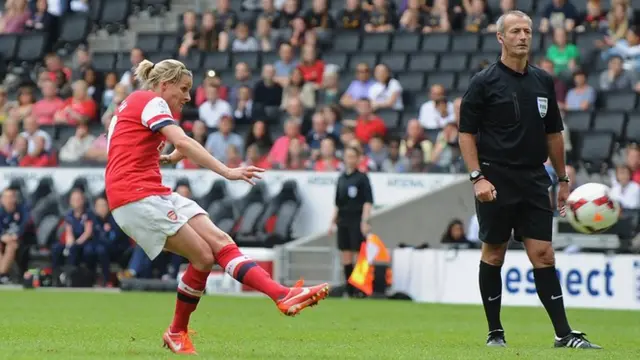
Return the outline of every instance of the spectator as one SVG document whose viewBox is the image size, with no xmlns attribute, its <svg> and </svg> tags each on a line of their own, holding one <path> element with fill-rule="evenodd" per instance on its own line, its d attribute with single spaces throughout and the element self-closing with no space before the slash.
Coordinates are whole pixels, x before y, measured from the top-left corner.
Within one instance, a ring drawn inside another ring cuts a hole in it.
<svg viewBox="0 0 640 360">
<path fill-rule="evenodd" d="M 264 169 L 271 169 L 271 165 L 266 155 L 261 152 L 257 143 L 254 143 L 247 147 L 246 154 L 246 161 L 241 166 L 255 166 Z"/>
<path fill-rule="evenodd" d="M 98 197 L 95 201 L 94 206 L 95 213 L 93 227 L 93 239 L 90 252 L 94 252 L 102 270 L 102 285 L 106 287 L 112 287 L 110 280 L 111 276 L 110 266 L 112 260 L 121 258 L 130 247 L 129 239 L 116 223 L 110 211 L 106 198 L 102 197 Z"/>
<path fill-rule="evenodd" d="M 283 93 L 281 108 L 288 107 L 291 100 L 298 98 L 304 108 L 309 109 L 315 108 L 316 102 L 316 94 L 315 87 L 312 83 L 305 81 L 302 71 L 298 68 L 294 69 L 288 82 L 287 83 L 288 85 L 284 88 Z"/>
<path fill-rule="evenodd" d="M 197 46 L 200 51 L 207 52 L 224 51 L 228 46 L 229 39 L 227 32 L 219 32 L 216 26 L 216 20 L 215 16 L 212 12 L 208 11 L 203 13 L 201 27 L 197 39 Z"/>
<path fill-rule="evenodd" d="M 274 63 L 275 71 L 275 81 L 279 84 L 284 88 L 288 85 L 289 78 L 293 71 L 298 65 L 298 61 L 294 59 L 294 54 L 293 49 L 291 45 L 287 43 L 280 44 L 279 53 L 279 59 Z"/>
<path fill-rule="evenodd" d="M 635 182 L 640 184 L 640 149 L 637 144 L 631 144 L 627 146 L 626 153 L 626 159 L 625 164 L 631 169 L 632 173 L 632 180 Z"/>
<path fill-rule="evenodd" d="M 469 11 L 466 12 L 464 28 L 465 28 L 465 31 L 475 33 L 481 32 L 486 30 L 490 23 L 490 19 L 486 12 L 487 9 L 485 0 L 471 0 L 464 3 L 469 2 Z"/>
<path fill-rule="evenodd" d="M 493 17 L 494 22 L 487 27 L 487 32 L 496 32 L 497 30 L 497 26 L 495 23 L 500 16 L 503 15 L 508 12 L 514 10 L 516 10 L 515 4 L 516 0 L 500 0 L 499 8 L 500 12 L 500 14 L 495 14 L 494 19 Z"/>
<path fill-rule="evenodd" d="M 249 34 L 249 27 L 247 23 L 241 22 L 235 28 L 235 37 L 232 42 L 231 51 L 234 52 L 255 52 L 259 50 L 259 45 L 257 40 Z"/>
<path fill-rule="evenodd" d="M 180 46 L 178 52 L 181 57 L 185 57 L 189 53 L 190 49 L 197 46 L 198 37 L 197 24 L 197 14 L 193 11 L 188 11 L 183 14 L 183 26 L 182 33 L 180 37 Z"/>
<path fill-rule="evenodd" d="M 305 143 L 304 135 L 303 137 L 300 133 L 300 124 L 294 120 L 287 120 L 284 125 L 284 135 L 277 139 L 273 145 L 269 153 L 269 162 L 280 167 L 286 167 L 291 139 L 297 139 L 301 145 Z"/>
<path fill-rule="evenodd" d="M 365 154 L 362 144 L 356 139 L 354 139 L 349 142 L 349 147 L 357 149 L 359 154 L 360 154 L 358 166 L 358 170 L 361 172 L 368 172 L 375 169 L 375 163 Z"/>
<path fill-rule="evenodd" d="M 239 88 L 238 95 L 238 100 L 237 105 L 233 113 L 233 118 L 236 123 L 245 124 L 250 124 L 252 120 L 253 116 L 253 102 L 252 97 L 251 90 L 248 86 L 244 86 Z"/>
<path fill-rule="evenodd" d="M 95 101 L 97 105 L 101 99 L 103 90 L 103 85 L 98 78 L 96 71 L 93 68 L 89 68 L 84 72 L 83 77 L 84 81 L 86 82 L 88 87 L 87 92 L 90 97 Z"/>
<path fill-rule="evenodd" d="M 611 196 L 612 200 L 617 201 L 624 210 L 632 210 L 637 212 L 640 207 L 640 185 L 636 182 L 632 181 L 632 170 L 627 166 L 622 165 L 616 168 L 614 181 L 612 181 Z"/>
<path fill-rule="evenodd" d="M 306 156 L 304 142 L 295 137 L 290 139 L 287 153 L 286 154 L 286 160 L 282 163 L 276 163 L 277 168 L 284 170 L 305 170 L 309 169 L 310 165 L 308 160 Z"/>
<path fill-rule="evenodd" d="M 567 33 L 565 29 L 561 28 L 555 28 L 553 31 L 553 44 L 547 49 L 546 56 L 554 65 L 554 69 L 557 74 L 572 73 L 576 71 L 578 66 L 580 53 L 576 45 L 567 43 Z"/>
<path fill-rule="evenodd" d="M 388 158 L 388 153 L 384 143 L 384 139 L 381 135 L 375 134 L 377 135 L 372 136 L 368 143 L 368 148 L 367 155 L 371 160 L 373 164 L 372 169 L 378 171 L 381 169 L 383 161 Z"/>
<path fill-rule="evenodd" d="M 208 136 L 208 131 L 206 125 L 203 121 L 199 120 L 195 120 L 193 123 L 190 136 L 200 144 L 200 145 L 205 146 Z"/>
<path fill-rule="evenodd" d="M 108 147 L 107 134 L 112 118 L 113 117 L 105 117 L 102 122 L 105 130 L 105 132 L 99 135 L 91 144 L 84 154 L 84 160 L 98 164 L 105 164 L 107 160 Z"/>
<path fill-rule="evenodd" d="M 273 25 L 276 20 L 278 16 L 278 11 L 274 5 L 274 0 L 262 0 L 261 2 L 261 6 L 260 17 L 258 20 L 259 22 L 261 17 L 268 21 L 270 25 L 270 27 Z"/>
<path fill-rule="evenodd" d="M 358 100 L 369 96 L 369 89 L 376 83 L 371 77 L 371 72 L 368 64 L 363 62 L 356 65 L 356 76 L 340 99 L 341 106 L 348 109 L 355 108 Z"/>
<path fill-rule="evenodd" d="M 443 117 L 443 113 L 436 109 L 436 101 L 446 100 L 446 91 L 443 85 L 437 84 L 433 84 L 430 89 L 429 96 L 430 100 L 421 105 L 419 112 L 419 117 L 420 125 L 428 131 L 430 136 L 435 136 L 438 130 L 443 128 L 445 125 L 454 121 L 454 110 L 453 103 L 447 101 L 446 112 L 447 115 Z"/>
<path fill-rule="evenodd" d="M 35 103 L 35 97 L 33 93 L 33 89 L 28 86 L 23 86 L 18 91 L 17 106 L 13 107 L 10 111 L 10 116 L 21 121 L 27 117 L 31 115 L 34 103 Z"/>
<path fill-rule="evenodd" d="M 364 27 L 365 31 L 369 33 L 378 33 L 391 32 L 395 29 L 395 25 L 397 22 L 397 16 L 389 7 L 389 5 L 386 0 L 373 0 L 373 7 L 369 14 Z"/>
<path fill-rule="evenodd" d="M 79 123 L 87 123 L 97 117 L 97 106 L 94 100 L 88 95 L 88 85 L 84 80 L 79 80 L 73 83 L 73 93 L 72 97 L 66 100 L 63 108 L 54 115 L 54 122 L 70 125 L 75 125 Z"/>
<path fill-rule="evenodd" d="M 138 88 L 137 84 L 134 77 L 135 70 L 141 61 L 145 59 L 145 56 L 142 50 L 138 48 L 133 48 L 130 52 L 130 56 L 131 70 L 126 71 L 122 76 L 120 80 L 120 84 L 126 86 L 129 92 L 133 91 L 133 90 Z"/>
<path fill-rule="evenodd" d="M 61 162 L 76 162 L 82 159 L 92 145 L 96 138 L 89 133 L 89 129 L 87 123 L 80 123 L 76 126 L 76 130 L 74 136 L 70 137 L 62 148 L 61 148 L 58 156 Z"/>
<path fill-rule="evenodd" d="M 403 11 L 399 21 L 399 30 L 403 31 L 412 32 L 418 32 L 422 30 L 423 26 L 424 18 L 419 0 L 409 0 L 408 2 L 407 9 Z"/>
<path fill-rule="evenodd" d="M 109 106 L 112 103 L 115 92 L 115 89 L 117 85 L 117 74 L 114 72 L 108 72 L 105 77 L 104 89 L 100 100 L 101 108 L 101 112 L 104 112 Z"/>
<path fill-rule="evenodd" d="M 322 110 L 325 119 L 327 123 L 327 132 L 331 134 L 336 138 L 340 138 L 339 137 L 341 133 L 342 125 L 341 121 L 342 117 L 339 106 L 337 105 L 331 105 L 327 106 L 323 106 Z"/>
<path fill-rule="evenodd" d="M 251 70 L 246 62 L 238 62 L 235 67 L 235 85 L 230 88 L 229 95 L 229 99 L 228 101 L 230 105 L 235 106 L 237 105 L 237 93 L 239 88 L 245 86 L 252 88 L 254 84 L 253 83 L 251 77 Z"/>
<path fill-rule="evenodd" d="M 397 80 L 392 77 L 390 69 L 385 64 L 379 64 L 375 67 L 374 74 L 376 82 L 369 88 L 368 97 L 371 102 L 373 111 L 376 111 L 380 109 L 391 109 L 399 111 L 403 110 L 404 108 L 402 97 L 402 87 L 398 80 Z"/>
<path fill-rule="evenodd" d="M 236 26 L 238 20 L 238 16 L 236 12 L 230 8 L 230 0 L 217 0 L 217 4 L 214 12 L 215 16 L 218 21 L 218 31 L 224 31 L 230 33 Z"/>
<path fill-rule="evenodd" d="M 324 39 L 330 39 L 332 29 L 336 27 L 335 21 L 329 12 L 327 0 L 313 0 L 311 9 L 306 12 L 304 17 L 307 27 Z"/>
<path fill-rule="evenodd" d="M 195 94 L 195 106 L 199 107 L 207 100 L 206 95 L 206 88 L 209 86 L 217 86 L 218 90 L 218 98 L 223 100 L 228 101 L 229 91 L 227 87 L 223 85 L 221 80 L 214 70 L 210 70 L 205 73 L 205 76 L 203 82 L 200 86 L 197 87 Z"/>
<path fill-rule="evenodd" d="M 16 140 L 18 139 L 20 132 L 18 121 L 14 119 L 8 119 L 2 123 L 2 132 L 0 136 L 0 156 L 4 158 L 7 165 L 17 165 L 17 160 L 14 158 L 17 156 L 16 151 Z"/>
<path fill-rule="evenodd" d="M 333 138 L 334 142 L 338 140 L 333 135 L 328 132 L 327 127 L 327 122 L 324 116 L 324 112 L 318 111 L 313 114 L 312 119 L 312 130 L 307 134 L 306 142 L 313 153 L 311 155 L 312 159 L 316 159 L 319 154 L 320 149 L 322 140 L 329 137 Z"/>
<path fill-rule="evenodd" d="M 554 87 L 556 94 L 556 98 L 559 103 L 563 108 L 566 100 L 567 91 L 567 87 L 563 80 L 558 78 L 556 73 L 554 64 L 549 59 L 543 58 L 539 60 L 538 66 L 544 70 L 550 75 L 551 75 L 554 81 Z"/>
<path fill-rule="evenodd" d="M 211 154 L 222 162 L 227 162 L 226 152 L 229 145 L 234 145 L 238 150 L 242 156 L 241 149 L 244 149 L 244 142 L 241 136 L 233 132 L 233 119 L 229 116 L 225 116 L 220 119 L 218 131 L 209 135 L 206 142 L 205 147 Z"/>
<path fill-rule="evenodd" d="M 325 172 L 342 171 L 343 165 L 340 160 L 336 156 L 336 140 L 331 137 L 327 137 L 322 139 L 320 145 L 319 158 L 314 162 L 313 170 L 319 172 Z"/>
<path fill-rule="evenodd" d="M 581 32 L 601 32 L 609 26 L 607 16 L 603 10 L 601 6 L 601 0 L 587 0 L 587 12 L 585 17 L 582 22 L 582 24 L 576 27 L 576 31 Z M 609 14 L 612 15 L 613 11 Z"/>
<path fill-rule="evenodd" d="M 30 217 L 29 212 L 26 206 L 18 202 L 18 195 L 16 190 L 11 188 L 7 188 L 2 191 L 0 202 L 0 284 L 6 284 L 10 283 L 10 272 L 16 257 L 16 254 L 19 246 L 22 242 L 26 227 Z"/>
<path fill-rule="evenodd" d="M 607 50 L 602 52 L 602 58 L 608 60 L 614 57 L 620 57 L 624 62 L 624 68 L 629 71 L 640 72 L 640 25 L 635 25 L 627 31 L 626 38 L 618 41 L 614 43 L 612 39 L 605 38 L 607 45 L 612 47 Z"/>
<path fill-rule="evenodd" d="M 282 103 L 283 93 L 283 89 L 279 84 L 275 82 L 275 69 L 273 65 L 269 64 L 264 64 L 262 72 L 262 79 L 256 83 L 254 90 L 254 103 L 262 108 L 280 106 Z"/>
<path fill-rule="evenodd" d="M 115 112 L 117 108 L 125 99 L 128 95 L 127 88 L 121 84 L 117 84 L 114 88 L 114 91 L 112 99 L 102 116 L 102 122 L 104 125 L 107 120 L 110 121 Z"/>
<path fill-rule="evenodd" d="M 302 47 L 302 62 L 298 66 L 306 83 L 309 82 L 318 86 L 322 85 L 323 76 L 325 67 L 324 61 L 317 58 L 317 54 L 315 48 L 308 45 Z"/>
<path fill-rule="evenodd" d="M 258 43 L 258 50 L 264 52 L 269 52 L 273 51 L 276 47 L 277 39 L 277 34 L 273 30 L 271 26 L 271 20 L 263 14 L 257 20 L 256 30 L 256 34 L 255 36 Z"/>
<path fill-rule="evenodd" d="M 25 23 L 25 29 L 33 31 L 44 31 L 42 32 L 52 31 L 55 19 L 52 15 L 47 12 L 48 7 L 47 0 L 36 0 L 36 10 Z"/>
<path fill-rule="evenodd" d="M 421 148 L 416 148 L 408 154 L 410 165 L 409 172 L 416 173 L 422 173 L 427 172 L 428 168 L 427 164 L 424 160 L 425 155 L 423 153 Z"/>
<path fill-rule="evenodd" d="M 273 23 L 274 28 L 279 29 L 285 29 L 293 26 L 294 19 L 298 17 L 299 9 L 297 0 L 286 0 L 279 14 L 276 18 Z"/>
<path fill-rule="evenodd" d="M 400 140 L 394 138 L 389 141 L 388 147 L 388 157 L 384 159 L 380 168 L 381 172 L 394 173 L 406 173 L 409 169 L 409 163 L 408 159 L 400 154 Z"/>
<path fill-rule="evenodd" d="M 571 111 L 588 111 L 594 108 L 597 92 L 587 82 L 587 74 L 580 70 L 575 72 L 573 76 L 575 87 L 569 90 L 566 100 L 566 110 Z"/>
<path fill-rule="evenodd" d="M 87 47 L 81 44 L 76 50 L 74 56 L 74 64 L 72 72 L 71 80 L 74 81 L 82 79 L 84 73 L 87 69 L 92 68 L 92 58 L 90 53 Z"/>
<path fill-rule="evenodd" d="M 385 136 L 387 131 L 384 121 L 372 112 L 371 102 L 367 99 L 361 99 L 358 103 L 357 109 L 358 113 L 358 117 L 356 121 L 355 130 L 355 136 L 361 143 L 367 144 L 371 138 L 375 135 Z"/>
<path fill-rule="evenodd" d="M 50 155 L 52 148 L 52 141 L 50 135 L 39 128 L 37 123 L 34 117 L 30 115 L 25 118 L 23 123 L 24 127 L 24 131 L 19 136 L 16 140 L 16 150 L 20 159 L 20 166 L 36 166 L 40 167 L 49 165 Z"/>
<path fill-rule="evenodd" d="M 227 117 L 232 117 L 233 111 L 231 105 L 226 101 L 219 98 L 218 93 L 218 87 L 211 85 L 206 88 L 207 101 L 201 105 L 198 110 L 199 112 L 199 119 L 205 122 L 205 123 L 210 130 L 217 128 L 222 118 Z"/>
<path fill-rule="evenodd" d="M 63 108 L 65 104 L 61 98 L 57 96 L 56 87 L 54 82 L 47 79 L 42 84 L 41 90 L 43 95 L 43 98 L 35 103 L 32 109 L 32 113 L 39 125 L 50 125 L 54 123 L 54 117 L 57 111 Z"/>
<path fill-rule="evenodd" d="M 452 167 L 456 166 L 459 162 L 461 154 L 458 144 L 458 127 L 456 123 L 449 123 L 441 131 L 436 140 L 434 148 L 432 152 L 430 161 L 433 165 L 432 170 L 438 172 L 442 172 L 447 173 L 452 171 Z"/>
<path fill-rule="evenodd" d="M 31 15 L 27 5 L 27 0 L 11 0 L 6 2 L 6 10 L 0 17 L 0 34 L 15 34 L 24 32 L 26 23 L 30 19 Z"/>
<path fill-rule="evenodd" d="M 57 83 L 58 89 L 62 89 L 64 84 L 68 82 L 72 78 L 72 73 L 71 69 L 65 66 L 61 59 L 58 55 L 54 53 L 50 53 L 45 56 L 44 60 L 46 71 L 50 79 Z M 65 76 L 60 77 L 61 73 Z"/>
<path fill-rule="evenodd" d="M 317 105 L 327 105 L 338 104 L 339 98 L 339 84 L 338 77 L 339 75 L 337 66 L 331 64 L 326 66 L 324 71 L 322 84 L 321 88 L 317 92 Z"/>
<path fill-rule="evenodd" d="M 601 91 L 610 91 L 631 90 L 635 83 L 632 73 L 623 69 L 622 58 L 618 56 L 612 56 L 608 62 L 608 69 L 602 72 L 600 76 L 600 81 L 599 83 Z"/>
<path fill-rule="evenodd" d="M 464 225 L 462 221 L 458 219 L 454 219 L 448 224 L 446 232 L 442 235 L 441 242 L 443 244 L 453 245 L 456 247 L 465 248 L 469 248 L 472 244 L 466 237 L 464 229 Z"/>
<path fill-rule="evenodd" d="M 431 158 L 432 144 L 424 134 L 424 131 L 417 119 L 412 119 L 407 124 L 405 138 L 401 141 L 400 148 L 400 155 L 411 159 L 411 152 L 418 151 L 424 156 L 423 161 L 425 163 L 430 162 Z"/>
<path fill-rule="evenodd" d="M 345 7 L 338 13 L 337 20 L 337 27 L 346 30 L 358 30 L 362 29 L 366 20 L 366 14 L 363 10 L 361 6 L 361 1 L 357 0 L 346 0 Z"/>
<path fill-rule="evenodd" d="M 579 17 L 579 13 L 575 6 L 568 0 L 553 0 L 542 10 L 542 19 L 540 24 L 539 31 L 543 33 L 548 33 L 551 29 L 562 28 L 569 32 L 573 31 L 574 28 Z"/>
<path fill-rule="evenodd" d="M 607 35 L 610 37 L 611 41 L 616 42 L 620 40 L 624 40 L 627 35 L 629 28 L 630 21 L 628 11 L 627 13 L 628 4 L 622 1 L 618 1 L 613 4 L 612 9 L 607 16 L 607 25 L 608 23 Z"/>
<path fill-rule="evenodd" d="M 422 29 L 422 33 L 432 33 L 436 32 L 440 33 L 449 32 L 451 29 L 451 24 L 449 20 L 448 8 L 446 0 L 434 0 L 434 5 L 424 19 L 424 26 Z"/>
<path fill-rule="evenodd" d="M 10 108 L 14 105 L 9 101 L 8 100 L 7 91 L 4 87 L 0 86 L 0 124 L 3 123 L 8 117 Z"/>
<path fill-rule="evenodd" d="M 256 120 L 252 125 L 250 130 L 247 135 L 245 143 L 248 153 L 248 147 L 255 145 L 259 156 L 261 157 L 269 153 L 270 150 L 273 145 L 273 141 L 270 134 L 268 130 L 267 124 L 261 120 Z"/>
<path fill-rule="evenodd" d="M 293 19 L 291 23 L 291 30 L 292 28 L 291 34 L 289 38 L 289 42 L 294 48 L 298 48 L 302 47 L 305 43 L 305 35 L 308 33 L 312 33 L 312 31 L 307 31 L 306 24 L 303 17 L 298 16 Z"/>
<path fill-rule="evenodd" d="M 231 168 L 239 167 L 242 163 L 243 159 L 237 146 L 233 145 L 229 145 L 226 150 L 226 156 L 225 165 Z"/>
<path fill-rule="evenodd" d="M 70 210 L 64 217 L 64 233 L 62 242 L 54 244 L 51 249 L 52 262 L 52 266 L 54 273 L 59 273 L 63 258 L 66 256 L 66 265 L 78 266 L 82 258 L 91 265 L 93 258 L 93 254 L 91 246 L 87 247 L 90 243 L 92 239 L 94 231 L 93 227 L 94 221 L 94 215 L 88 208 L 84 192 L 80 189 L 71 189 L 69 200 Z M 88 268 L 94 268 L 93 265 Z"/>
<path fill-rule="evenodd" d="M 356 137 L 355 136 L 355 129 L 349 125 L 345 125 L 341 130 L 340 135 L 340 148 L 343 150 L 349 146 L 354 140 L 357 141 Z M 338 158 L 342 158 L 344 154 L 343 155 L 342 151 L 338 151 L 337 154 Z"/>
</svg>

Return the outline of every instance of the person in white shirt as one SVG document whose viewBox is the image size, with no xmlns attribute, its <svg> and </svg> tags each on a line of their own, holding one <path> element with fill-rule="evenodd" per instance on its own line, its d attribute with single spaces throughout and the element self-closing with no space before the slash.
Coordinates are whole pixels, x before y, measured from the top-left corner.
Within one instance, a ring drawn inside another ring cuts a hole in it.
<svg viewBox="0 0 640 360">
<path fill-rule="evenodd" d="M 380 64 L 375 67 L 374 74 L 376 82 L 368 89 L 368 97 L 371 102 L 372 107 L 374 111 L 381 109 L 391 109 L 400 111 L 404 109 L 402 97 L 402 87 L 398 80 L 391 77 L 390 69 L 385 64 Z"/>
<path fill-rule="evenodd" d="M 75 135 L 69 138 L 65 145 L 60 149 L 59 158 L 62 162 L 75 162 L 83 159 L 88 150 L 92 147 L 95 137 L 89 133 L 89 128 L 85 123 L 77 124 Z"/>
<path fill-rule="evenodd" d="M 137 48 L 133 48 L 130 52 L 130 61 L 132 66 L 132 70 L 126 71 L 122 76 L 119 83 L 126 87 L 129 92 L 135 90 L 136 86 L 134 79 L 134 71 L 140 62 L 145 59 L 144 53 L 141 49 Z"/>
<path fill-rule="evenodd" d="M 477 214 L 475 214 L 470 218 L 466 236 L 467 234 L 467 240 L 476 243 L 480 242 L 479 237 L 479 223 L 478 219 Z"/>
<path fill-rule="evenodd" d="M 18 136 L 26 142 L 25 148 L 19 150 L 20 156 L 28 155 L 33 157 L 37 157 L 49 153 L 52 147 L 52 141 L 50 135 L 46 132 L 40 129 L 34 116 L 28 115 L 23 122 L 24 131 Z"/>
<path fill-rule="evenodd" d="M 455 122 L 455 111 L 453 103 L 447 100 L 447 116 L 442 116 L 440 111 L 436 110 L 435 102 L 446 98 L 446 90 L 441 84 L 434 84 L 430 90 L 430 100 L 426 102 L 420 107 L 418 120 L 423 127 L 428 131 L 436 131 L 445 127 L 448 123 Z"/>
<path fill-rule="evenodd" d="M 615 175 L 615 179 L 612 183 L 612 187 L 610 196 L 613 200 L 618 201 L 621 207 L 626 210 L 635 210 L 640 209 L 640 185 L 632 180 L 632 171 L 628 166 L 623 165 L 616 167 Z"/>
<path fill-rule="evenodd" d="M 199 119 L 205 123 L 209 129 L 213 129 L 217 128 L 221 118 L 225 116 L 233 116 L 233 110 L 229 103 L 218 96 L 218 87 L 214 85 L 209 85 L 205 88 L 207 101 L 200 105 L 199 110 Z"/>
<path fill-rule="evenodd" d="M 259 45 L 256 39 L 249 35 L 249 26 L 245 23 L 239 23 L 236 27 L 234 32 L 236 36 L 232 42 L 231 51 L 234 52 L 254 52 L 259 50 Z"/>
</svg>

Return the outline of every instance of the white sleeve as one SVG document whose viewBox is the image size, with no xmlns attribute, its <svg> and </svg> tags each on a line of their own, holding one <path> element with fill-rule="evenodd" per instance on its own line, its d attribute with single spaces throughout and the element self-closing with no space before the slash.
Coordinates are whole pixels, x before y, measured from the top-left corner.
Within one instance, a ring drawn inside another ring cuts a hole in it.
<svg viewBox="0 0 640 360">
<path fill-rule="evenodd" d="M 400 83 L 397 79 L 391 79 L 389 83 L 389 90 L 390 94 L 392 94 L 396 92 L 402 92 L 403 90 L 403 89 Z"/>
<path fill-rule="evenodd" d="M 175 124 L 175 120 L 174 120 L 168 105 L 166 101 L 160 97 L 155 97 L 146 104 L 141 115 L 141 121 L 144 126 L 155 132 L 168 125 Z"/>
</svg>

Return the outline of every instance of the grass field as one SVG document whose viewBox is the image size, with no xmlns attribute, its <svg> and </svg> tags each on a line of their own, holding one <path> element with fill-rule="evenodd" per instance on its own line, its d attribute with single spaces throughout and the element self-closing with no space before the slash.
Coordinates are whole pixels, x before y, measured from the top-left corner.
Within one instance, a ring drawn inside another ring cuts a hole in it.
<svg viewBox="0 0 640 360">
<path fill-rule="evenodd" d="M 532 359 L 537 356 L 546 359 L 640 359 L 640 312 L 569 310 L 574 327 L 588 333 L 591 340 L 605 347 L 604 351 L 552 350 L 552 331 L 543 308 L 504 308 L 503 315 L 509 349 L 489 349 L 484 346 L 486 327 L 481 307 L 432 305 L 395 301 L 330 299 L 294 318 L 284 317 L 267 299 L 248 297 L 207 297 L 202 300 L 192 319 L 192 328 L 198 332 L 193 339 L 202 359 L 306 359 Z M 162 359 L 175 357 L 162 348 L 161 335 L 171 319 L 175 294 L 27 291 L 0 291 L 0 359 Z"/>
</svg>

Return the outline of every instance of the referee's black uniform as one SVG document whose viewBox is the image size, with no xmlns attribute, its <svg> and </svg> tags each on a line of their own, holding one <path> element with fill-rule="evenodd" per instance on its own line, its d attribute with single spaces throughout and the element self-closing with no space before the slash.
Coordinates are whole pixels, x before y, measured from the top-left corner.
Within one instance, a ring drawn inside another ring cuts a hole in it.
<svg viewBox="0 0 640 360">
<path fill-rule="evenodd" d="M 361 244 L 365 238 L 365 234 L 362 234 L 361 227 L 363 208 L 366 203 L 373 204 L 373 197 L 370 182 L 367 175 L 355 169 L 352 173 L 343 172 L 338 179 L 335 198 L 335 204 L 338 210 L 336 223 L 337 227 L 337 240 L 339 250 L 344 251 L 359 252 Z"/>
<path fill-rule="evenodd" d="M 474 76 L 462 101 L 459 132 L 475 134 L 481 174 L 495 187 L 497 194 L 495 201 L 482 203 L 476 200 L 476 207 L 480 228 L 479 237 L 483 242 L 499 244 L 508 241 L 513 230 L 517 239 L 523 237 L 551 241 L 553 213 L 548 192 L 551 180 L 544 167 L 548 154 L 547 134 L 558 133 L 563 130 L 562 120 L 555 96 L 553 80 L 545 71 L 529 64 L 523 73 L 516 72 L 498 61 Z M 472 177 L 480 175 L 472 173 Z"/>
</svg>

